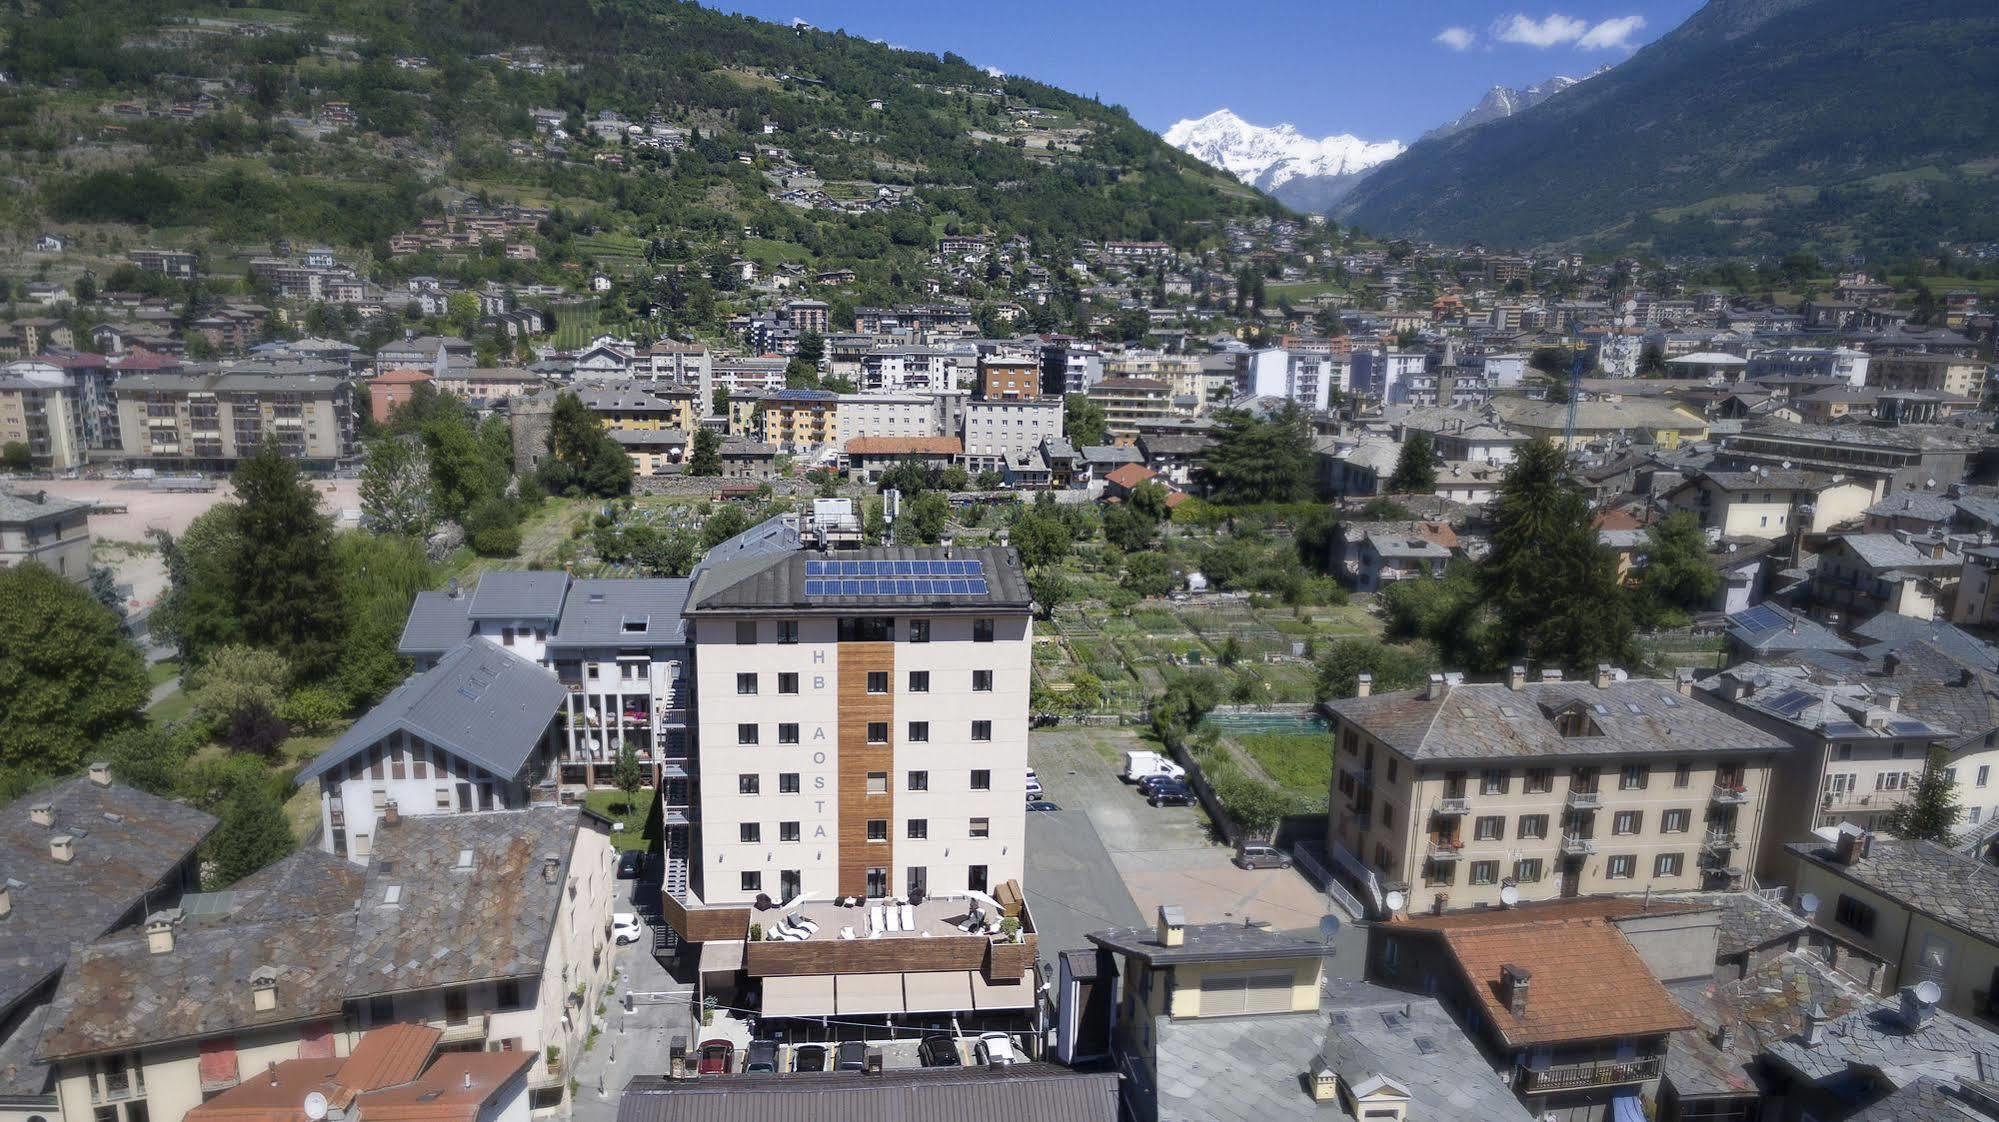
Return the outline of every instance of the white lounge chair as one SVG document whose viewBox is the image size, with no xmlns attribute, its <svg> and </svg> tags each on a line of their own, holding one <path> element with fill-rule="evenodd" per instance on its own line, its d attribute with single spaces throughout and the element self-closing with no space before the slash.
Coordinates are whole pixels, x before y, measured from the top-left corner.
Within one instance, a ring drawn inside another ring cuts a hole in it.
<svg viewBox="0 0 1999 1122">
<path fill-rule="evenodd" d="M 803 932 L 788 928 L 784 928 L 780 930 L 780 936 L 786 941 L 802 941 L 808 938 L 807 934 Z"/>
<path fill-rule="evenodd" d="M 878 906 L 869 908 L 868 924 L 871 938 L 879 937 L 884 929 L 884 921 L 882 909 Z"/>
<path fill-rule="evenodd" d="M 819 925 L 805 916 L 794 913 L 790 920 L 793 926 L 810 934 L 816 934 Z"/>
<path fill-rule="evenodd" d="M 898 932 L 904 929 L 899 910 L 891 904 L 884 907 L 884 911 L 887 930 L 891 932 Z"/>
<path fill-rule="evenodd" d="M 847 940 L 852 940 L 857 938 L 855 929 L 851 926 L 844 926 L 840 929 L 839 938 Z"/>
<path fill-rule="evenodd" d="M 916 915 L 914 906 L 904 902 L 900 907 L 900 911 L 903 929 L 912 931 L 916 929 Z"/>
</svg>

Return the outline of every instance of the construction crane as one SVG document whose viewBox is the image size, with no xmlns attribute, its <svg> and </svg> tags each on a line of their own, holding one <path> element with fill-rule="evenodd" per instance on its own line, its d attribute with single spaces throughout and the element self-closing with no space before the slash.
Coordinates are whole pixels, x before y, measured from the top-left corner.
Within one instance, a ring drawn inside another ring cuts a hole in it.
<svg viewBox="0 0 1999 1122">
<path fill-rule="evenodd" d="M 1575 441 L 1582 376 L 1587 364 L 1587 349 L 1581 345 L 1572 323 L 1570 330 L 1570 343 L 1573 353 L 1568 385 L 1568 397 L 1566 414 L 1564 450 L 1566 456 L 1573 456 L 1575 452 Z"/>
</svg>

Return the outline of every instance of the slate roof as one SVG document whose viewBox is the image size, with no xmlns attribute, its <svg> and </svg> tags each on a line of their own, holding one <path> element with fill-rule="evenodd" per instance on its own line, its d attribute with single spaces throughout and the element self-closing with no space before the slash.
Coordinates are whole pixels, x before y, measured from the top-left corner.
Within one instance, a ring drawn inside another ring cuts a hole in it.
<svg viewBox="0 0 1999 1122">
<path fill-rule="evenodd" d="M 1947 547 L 1942 558 L 1932 557 L 1927 549 L 1902 540 L 1892 533 L 1844 535 L 1834 538 L 1827 548 L 1831 549 L 1842 543 L 1851 554 L 1877 572 L 1897 569 L 1915 572 L 1941 570 L 1955 571 L 1961 565 L 1961 556 Z"/>
<path fill-rule="evenodd" d="M 1492 1071 L 1491 1064 L 1437 1001 L 1359 982 L 1331 981 L 1322 1007 L 1332 1011 L 1322 1054 L 1331 1068 L 1354 1084 L 1374 1073 L 1398 1080 L 1411 1090 L 1411 1118 L 1474 1119 L 1496 1122 L 1533 1117 Z M 1250 1120 L 1267 1116 L 1250 1113 Z"/>
<path fill-rule="evenodd" d="M 762 556 L 755 564 L 696 572 L 687 613 L 763 611 L 808 612 L 863 608 L 886 609 L 989 609 L 995 612 L 1024 612 L 1032 604 L 1024 571 L 1013 549 L 998 547 L 950 549 L 950 559 L 982 562 L 988 595 L 948 594 L 922 596 L 878 595 L 805 596 L 807 561 L 946 560 L 945 549 L 889 547 L 819 553 L 796 550 Z"/>
<path fill-rule="evenodd" d="M 510 779 L 519 774 L 539 744 L 547 726 L 566 697 L 566 689 L 552 672 L 482 637 L 474 637 L 443 655 L 432 669 L 411 677 L 349 728 L 331 747 L 297 773 L 300 784 L 331 770 L 396 731 L 406 731 L 467 760 L 495 776 Z"/>
<path fill-rule="evenodd" d="M 1091 932 L 1086 936 L 1092 943 L 1116 953 L 1133 955 L 1154 966 L 1246 960 L 1316 957 L 1324 953 L 1324 946 L 1319 942 L 1240 923 L 1184 924 L 1184 943 L 1172 948 L 1158 942 L 1156 927 L 1115 928 Z"/>
<path fill-rule="evenodd" d="M 1888 1001 L 1838 1017 L 1826 1024 L 1820 1044 L 1810 1047 L 1797 1035 L 1773 1042 L 1766 1051 L 1767 1060 L 1814 1082 L 1841 1079 L 1856 1073 L 1884 1081 L 1897 1089 L 1924 1077 L 1984 1078 L 1999 1070 L 1999 1033 L 1938 1008 L 1930 1022 L 1914 1032 L 1904 1023 L 1897 1001 Z"/>
<path fill-rule="evenodd" d="M 580 579 L 572 583 L 558 624 L 547 645 L 552 649 L 587 647 L 683 645 L 687 640 L 683 611 L 693 581 L 685 578 L 640 578 L 636 579 Z M 644 621 L 644 630 L 630 631 L 626 624 Z"/>
<path fill-rule="evenodd" d="M 1474 760 L 1769 751 L 1783 750 L 1786 743 L 1695 700 L 1678 696 L 1672 682 L 1638 678 L 1597 687 L 1590 681 L 1530 682 L 1516 692 L 1503 683 L 1469 683 L 1447 688 L 1438 699 L 1427 699 L 1425 690 L 1399 691 L 1331 701 L 1324 707 L 1338 718 L 1370 733 L 1408 758 L 1428 760 Z M 1603 732 L 1600 736 L 1562 737 L 1553 714 L 1575 705 Z"/>
<path fill-rule="evenodd" d="M 1109 1072 L 1077 1073 L 1042 1062 L 1006 1066 L 883 1072 L 875 1076 L 846 1073 L 717 1076 L 676 1082 L 645 1076 L 628 1083 L 619 1104 L 617 1122 L 942 1122 L 953 1119 L 1003 1119 L 1113 1122 L 1118 1116 L 1118 1075 Z"/>
<path fill-rule="evenodd" d="M 87 509 L 90 503 L 49 495 L 45 492 L 0 489 L 0 523 L 24 523 L 57 517 L 74 511 Z"/>
<path fill-rule="evenodd" d="M 1696 1023 L 1696 1030 L 1675 1033 L 1665 1063 L 1665 1073 L 1682 1095 L 1742 1095 L 1754 1093 L 1765 1082 L 1758 1056 L 1771 1045 L 1803 1029 L 1808 1011 L 1818 1007 L 1833 1017 L 1846 1014 L 1875 999 L 1855 984 L 1832 971 L 1809 954 L 1788 951 L 1760 963 L 1741 978 L 1723 982 L 1708 979 L 1679 983 L 1667 988 Z M 1722 1049 L 1711 1034 L 1724 1025 L 1734 1031 L 1731 1047 Z"/>
<path fill-rule="evenodd" d="M 1692 1020 L 1671 998 L 1622 933 L 1608 921 L 1588 917 L 1442 930 L 1443 942 L 1456 962 L 1483 1014 L 1510 1049 L 1542 1043 L 1582 1041 L 1655 1034 L 1692 1028 Z M 1509 963 L 1531 972 L 1530 996 L 1524 1014 L 1515 1016 L 1500 995 L 1500 969 Z"/>
<path fill-rule="evenodd" d="M 1907 841 L 1876 836 L 1866 857 L 1857 856 L 1850 864 L 1840 864 L 1829 845 L 1817 841 L 1788 844 L 1787 848 L 1798 857 L 1897 902 L 1902 906 L 1993 945 L 1999 946 L 1999 868 L 1928 841 Z"/>
<path fill-rule="evenodd" d="M 1806 650 L 1854 651 L 1853 645 L 1819 623 L 1775 603 L 1765 602 L 1727 616 L 1727 635 L 1745 649 L 1761 654 L 1782 653 Z"/>
<path fill-rule="evenodd" d="M 70 779 L 49 790 L 31 793 L 0 808 L 0 872 L 12 894 L 12 913 L 0 930 L 0 1010 L 8 1009 L 64 968 L 73 944 L 100 936 L 142 905 L 149 892 L 209 835 L 218 820 L 202 811 L 122 785 L 100 786 L 86 776 Z M 50 857 L 50 838 L 67 834 L 73 839 L 74 858 L 61 864 Z M 55 827 L 34 825 L 30 808 L 45 802 L 53 808 Z"/>
<path fill-rule="evenodd" d="M 1947 525 L 1955 516 L 1957 508 L 1955 501 L 1946 495 L 1927 492 L 1897 491 L 1866 508 L 1865 515 L 1889 518 L 1907 518 Z"/>
<path fill-rule="evenodd" d="M 462 643 L 472 634 L 473 624 L 468 614 L 471 598 L 462 594 L 456 595 L 441 591 L 420 591 L 415 597 L 397 646 L 398 652 L 405 655 L 423 654 L 435 657 Z"/>
<path fill-rule="evenodd" d="M 1953 1082 L 1926 1076 L 1920 1076 L 1880 1101 L 1848 1117 L 1846 1122 L 1988 1122 L 1999 1119 L 1999 1085 L 1968 1080 Z"/>
<path fill-rule="evenodd" d="M 1132 445 L 1085 445 L 1080 450 L 1081 458 L 1087 463 L 1094 465 L 1142 463 L 1142 456 L 1138 448 Z"/>
<path fill-rule="evenodd" d="M 1850 630 L 1856 638 L 1872 640 L 1875 645 L 1866 648 L 1865 654 L 1876 655 L 1922 643 L 1932 644 L 1948 655 L 1986 670 L 1999 669 L 1999 649 L 1956 626 L 1941 620 L 1922 620 L 1895 612 L 1881 612 Z"/>
<path fill-rule="evenodd" d="M 521 571 L 488 571 L 481 576 L 467 613 L 471 620 L 553 620 L 559 617 L 569 577 L 564 571 L 525 570 Z"/>
</svg>

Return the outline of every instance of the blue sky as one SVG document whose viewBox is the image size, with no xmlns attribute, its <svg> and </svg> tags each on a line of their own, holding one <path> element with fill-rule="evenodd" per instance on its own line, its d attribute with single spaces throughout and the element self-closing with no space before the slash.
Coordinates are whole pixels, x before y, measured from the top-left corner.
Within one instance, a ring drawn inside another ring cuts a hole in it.
<svg viewBox="0 0 1999 1122">
<path fill-rule="evenodd" d="M 1616 61 L 1677 25 L 1700 6 L 1700 0 L 1578 0 L 1537 7 L 1480 0 L 1154 0 L 985 0 L 718 0 L 721 8 L 783 22 L 795 19 L 915 49 L 946 52 L 1125 106 L 1142 123 L 1155 129 L 1226 106 L 1256 124 L 1291 122 L 1310 135 L 1351 132 L 1367 140 L 1408 140 L 1469 108 L 1493 84 L 1520 86 L 1559 74 L 1579 75 Z"/>
</svg>

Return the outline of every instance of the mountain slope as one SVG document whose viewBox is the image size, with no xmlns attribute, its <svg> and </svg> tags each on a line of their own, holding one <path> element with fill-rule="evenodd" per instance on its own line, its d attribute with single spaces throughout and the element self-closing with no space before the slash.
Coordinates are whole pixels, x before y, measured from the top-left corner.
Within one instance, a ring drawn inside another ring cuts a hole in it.
<svg viewBox="0 0 1999 1122">
<path fill-rule="evenodd" d="M 1999 10 L 1987 0 L 1912 0 L 1887 6 L 1868 0 L 1712 0 L 1684 24 L 1609 72 L 1515 116 L 1415 146 L 1375 172 L 1339 208 L 1342 217 L 1373 232 L 1495 243 L 1650 247 L 1664 253 L 1760 252 L 1797 246 L 1885 253 L 1942 240 L 1999 237 L 1999 177 Z"/>
<path fill-rule="evenodd" d="M 1204 117 L 1179 121 L 1164 133 L 1165 142 L 1215 167 L 1221 168 L 1297 210 L 1324 210 L 1345 194 L 1369 170 L 1399 155 L 1405 147 L 1397 141 L 1371 142 L 1346 133 L 1316 139 L 1304 136 L 1289 123 L 1271 127 L 1253 125 L 1225 108 Z"/>
<path fill-rule="evenodd" d="M 1420 139 L 1425 140 L 1438 139 L 1523 112 L 1552 96 L 1608 70 L 1606 66 L 1582 78 L 1558 76 L 1520 88 L 1493 86 L 1474 107 L 1454 120 L 1425 132 Z"/>
</svg>

